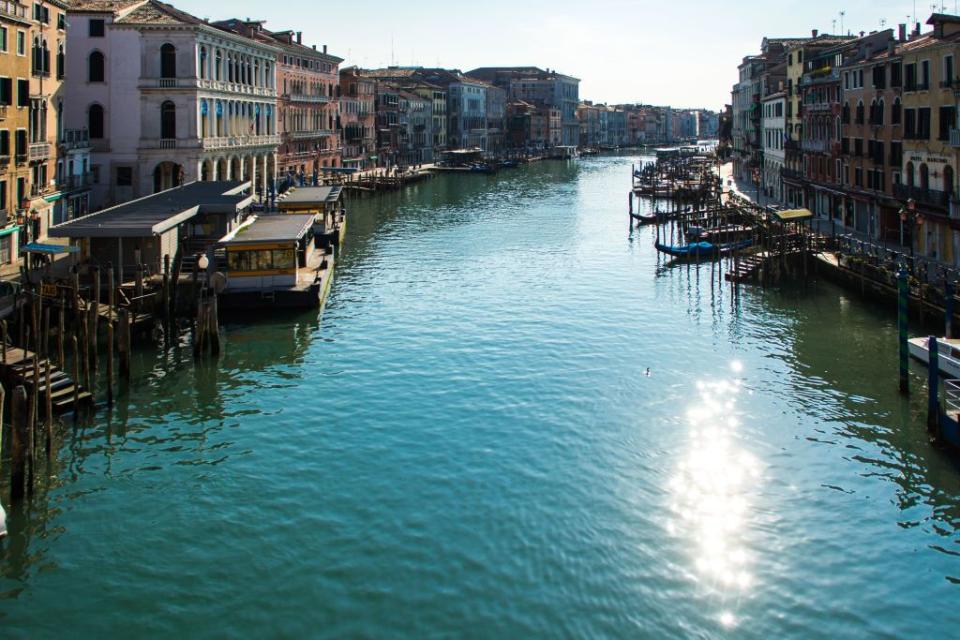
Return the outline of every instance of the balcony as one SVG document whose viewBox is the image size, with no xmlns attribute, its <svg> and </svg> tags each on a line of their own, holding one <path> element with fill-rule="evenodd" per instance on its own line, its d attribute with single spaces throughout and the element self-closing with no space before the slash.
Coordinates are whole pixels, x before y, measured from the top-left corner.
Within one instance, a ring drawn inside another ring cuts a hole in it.
<svg viewBox="0 0 960 640">
<path fill-rule="evenodd" d="M 7 0 L 2 0 L 0 3 L 0 14 L 11 17 L 18 20 L 28 22 L 27 7 L 16 2 Z"/>
<path fill-rule="evenodd" d="M 945 211 L 950 207 L 950 199 L 952 194 L 942 191 L 913 187 L 903 184 L 896 184 L 894 188 L 895 197 L 901 200 L 913 199 L 919 204 Z"/>
<path fill-rule="evenodd" d="M 323 104 L 331 103 L 332 99 L 330 96 L 320 95 L 312 95 L 293 93 L 287 93 L 283 97 L 292 102 Z"/>
<path fill-rule="evenodd" d="M 290 138 L 296 140 L 308 139 L 326 137 L 336 135 L 335 131 L 327 129 L 316 129 L 318 130 L 296 131 L 286 133 Z"/>
<path fill-rule="evenodd" d="M 960 148 L 960 129 L 954 128 L 950 128 L 949 139 L 950 146 L 957 148 Z"/>
<path fill-rule="evenodd" d="M 35 142 L 29 144 L 29 161 L 44 161 L 49 159 L 51 154 L 51 145 L 47 142 Z"/>
<path fill-rule="evenodd" d="M 93 182 L 93 175 L 91 171 L 87 173 L 65 176 L 57 180 L 58 187 L 63 191 L 77 191 L 89 189 Z"/>
<path fill-rule="evenodd" d="M 806 139 L 801 142 L 803 151 L 808 152 L 819 152 L 824 153 L 829 151 L 831 147 L 829 140 L 810 140 Z"/>
<path fill-rule="evenodd" d="M 280 135 L 262 135 L 260 136 L 253 135 L 249 136 L 234 136 L 205 138 L 201 140 L 191 140 L 192 146 L 201 146 L 205 150 L 213 150 L 226 149 L 236 147 L 278 147 L 281 142 Z"/>
<path fill-rule="evenodd" d="M 87 129 L 64 129 L 63 136 L 60 142 L 61 146 L 66 150 L 74 150 L 90 148 L 90 142 Z"/>
</svg>

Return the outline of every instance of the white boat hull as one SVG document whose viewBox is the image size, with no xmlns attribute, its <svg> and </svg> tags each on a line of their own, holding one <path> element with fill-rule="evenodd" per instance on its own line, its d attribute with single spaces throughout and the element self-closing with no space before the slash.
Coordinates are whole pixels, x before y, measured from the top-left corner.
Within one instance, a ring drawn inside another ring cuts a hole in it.
<svg viewBox="0 0 960 640">
<path fill-rule="evenodd" d="M 960 379 L 960 340 L 948 340 L 944 338 L 938 338 L 938 367 L 940 372 L 952 379 Z M 912 357 L 929 366 L 928 338 L 915 338 L 908 341 L 909 352 Z"/>
</svg>

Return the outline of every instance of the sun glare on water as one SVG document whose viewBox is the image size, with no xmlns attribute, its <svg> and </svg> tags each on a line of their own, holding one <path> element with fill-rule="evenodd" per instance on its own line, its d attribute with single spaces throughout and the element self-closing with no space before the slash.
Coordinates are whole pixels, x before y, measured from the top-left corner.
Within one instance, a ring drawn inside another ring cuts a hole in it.
<svg viewBox="0 0 960 640">
<path fill-rule="evenodd" d="M 739 378 L 697 383 L 698 396 L 685 413 L 690 436 L 689 444 L 670 481 L 671 515 L 666 526 L 670 535 L 685 540 L 691 549 L 691 573 L 700 585 L 719 602 L 718 620 L 723 628 L 733 628 L 740 622 L 730 608 L 754 585 L 750 554 L 743 541 L 744 531 L 750 520 L 750 499 L 761 476 L 761 466 L 755 457 L 740 447 L 736 435 L 740 422 L 737 416 L 737 399 L 742 388 Z M 743 363 L 732 362 L 730 368 L 735 375 L 743 371 Z"/>
</svg>

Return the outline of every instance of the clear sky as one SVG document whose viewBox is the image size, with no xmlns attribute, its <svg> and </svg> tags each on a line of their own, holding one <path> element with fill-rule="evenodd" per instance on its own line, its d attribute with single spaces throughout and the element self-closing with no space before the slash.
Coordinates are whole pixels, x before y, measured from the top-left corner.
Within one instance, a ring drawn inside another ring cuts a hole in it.
<svg viewBox="0 0 960 640">
<path fill-rule="evenodd" d="M 840 33 L 840 11 L 844 9 L 843 29 L 853 32 L 879 30 L 883 19 L 888 29 L 908 20 L 915 7 L 918 20 L 925 23 L 931 12 L 931 2 L 905 0 L 749 0 L 724 2 L 693 0 L 486 0 L 471 2 L 452 0 L 350 0 L 338 2 L 299 0 L 267 2 L 260 0 L 167 0 L 201 18 L 220 19 L 232 17 L 266 20 L 268 29 L 304 31 L 304 44 L 329 45 L 329 51 L 346 59 L 345 63 L 371 67 L 395 64 L 449 67 L 466 71 L 479 66 L 528 65 L 547 67 L 582 79 L 580 97 L 598 102 L 636 102 L 717 109 L 730 100 L 730 89 L 737 79 L 736 67 L 744 55 L 758 52 L 762 36 L 804 36 L 815 28 L 823 32 Z M 946 12 L 955 13 L 957 0 L 942 3 Z"/>
</svg>

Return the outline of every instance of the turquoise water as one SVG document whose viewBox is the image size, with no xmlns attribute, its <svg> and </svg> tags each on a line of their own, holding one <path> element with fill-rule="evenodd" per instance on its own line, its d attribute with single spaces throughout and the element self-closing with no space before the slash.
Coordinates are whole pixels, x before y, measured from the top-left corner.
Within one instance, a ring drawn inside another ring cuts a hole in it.
<svg viewBox="0 0 960 640">
<path fill-rule="evenodd" d="M 745 287 L 736 300 L 709 265 L 672 268 L 654 255 L 651 230 L 629 232 L 625 207 L 631 157 L 536 165 L 494 176 L 440 177 L 401 193 L 352 203 L 347 243 L 326 311 L 225 325 L 225 351 L 219 364 L 195 367 L 187 349 L 141 351 L 129 392 L 112 412 L 64 431 L 51 478 L 27 509 L 10 515 L 11 538 L 0 544 L 0 635 L 15 638 L 74 637 L 666 637 L 744 638 L 950 637 L 960 633 L 960 472 L 955 459 L 927 444 L 921 371 L 914 370 L 915 398 L 906 404 L 896 395 L 895 317 L 825 282 L 770 291 Z"/>
</svg>

